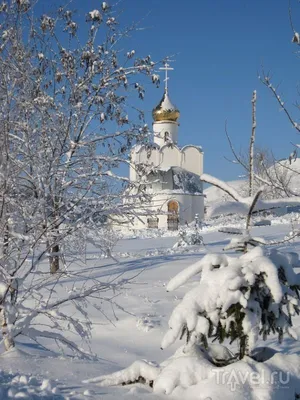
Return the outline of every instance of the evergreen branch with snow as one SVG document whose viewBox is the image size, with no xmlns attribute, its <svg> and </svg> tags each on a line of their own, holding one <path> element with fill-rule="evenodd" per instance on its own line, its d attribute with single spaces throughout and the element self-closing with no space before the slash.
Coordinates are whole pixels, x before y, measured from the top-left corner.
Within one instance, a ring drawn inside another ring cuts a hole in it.
<svg viewBox="0 0 300 400">
<path fill-rule="evenodd" d="M 200 283 L 188 292 L 174 310 L 169 321 L 169 328 L 162 341 L 162 348 L 166 348 L 180 338 L 185 337 L 189 345 L 199 344 L 206 345 L 209 338 L 214 338 L 221 343 L 227 338 L 232 341 L 239 340 L 239 358 L 242 358 L 252 350 L 261 334 L 265 340 L 270 333 L 277 333 L 280 341 L 285 333 L 295 338 L 296 334 L 292 327 L 292 318 L 299 313 L 299 306 L 300 275 L 294 272 L 293 267 L 299 260 L 274 250 L 270 252 L 258 246 L 238 258 L 229 257 L 224 255 L 206 255 L 201 261 L 190 267 L 178 275 L 169 283 L 168 288 L 173 289 L 186 282 L 193 274 L 201 272 Z"/>
</svg>

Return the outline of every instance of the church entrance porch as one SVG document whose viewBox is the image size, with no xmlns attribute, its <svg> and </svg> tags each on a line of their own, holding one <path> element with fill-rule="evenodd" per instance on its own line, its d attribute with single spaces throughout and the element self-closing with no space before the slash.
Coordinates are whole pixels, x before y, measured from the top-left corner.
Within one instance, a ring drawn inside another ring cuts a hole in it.
<svg viewBox="0 0 300 400">
<path fill-rule="evenodd" d="M 179 220 L 179 204 L 177 201 L 173 200 L 172 200 L 168 202 L 168 218 L 167 220 L 168 230 L 172 230 L 173 231 L 178 230 Z"/>
</svg>

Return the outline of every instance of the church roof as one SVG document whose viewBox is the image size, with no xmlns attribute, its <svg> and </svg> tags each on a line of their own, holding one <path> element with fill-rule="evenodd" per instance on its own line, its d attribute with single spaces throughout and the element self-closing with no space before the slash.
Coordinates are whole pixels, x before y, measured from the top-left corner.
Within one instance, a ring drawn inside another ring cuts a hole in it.
<svg viewBox="0 0 300 400">
<path fill-rule="evenodd" d="M 173 190 L 191 194 L 202 194 L 203 190 L 202 182 L 199 175 L 195 174 L 180 167 L 173 166 L 166 169 L 158 169 L 154 172 L 150 172 L 163 177 L 165 177 L 170 171 L 172 175 L 172 182 Z"/>
</svg>

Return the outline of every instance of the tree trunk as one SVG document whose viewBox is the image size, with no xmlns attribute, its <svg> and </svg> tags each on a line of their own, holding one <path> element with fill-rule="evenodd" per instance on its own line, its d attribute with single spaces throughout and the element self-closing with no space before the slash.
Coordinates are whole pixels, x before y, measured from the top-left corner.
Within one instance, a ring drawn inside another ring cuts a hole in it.
<svg viewBox="0 0 300 400">
<path fill-rule="evenodd" d="M 254 171 L 254 145 L 255 141 L 256 125 L 256 101 L 257 97 L 256 95 L 256 91 L 253 92 L 252 103 L 252 131 L 250 140 L 249 159 L 249 196 L 253 196 L 253 191 Z"/>
<path fill-rule="evenodd" d="M 50 255 L 49 259 L 50 265 L 50 273 L 53 274 L 54 274 L 59 271 L 59 255 L 55 255 Z M 50 253 L 59 253 L 59 245 L 57 244 L 50 248 Z"/>
<path fill-rule="evenodd" d="M 2 309 L 1 314 L 2 319 L 1 324 L 1 326 L 3 341 L 6 352 L 7 351 L 15 347 L 15 342 L 13 338 L 11 336 L 8 330 L 7 325 L 7 321 L 4 309 Z"/>
<path fill-rule="evenodd" d="M 60 263 L 60 256 L 59 258 L 60 247 L 58 238 L 59 236 L 59 225 L 55 226 L 51 233 L 52 238 L 51 239 L 50 255 L 49 259 L 50 265 L 50 273 L 53 274 L 57 273 L 59 271 Z M 54 211 L 53 215 L 54 221 L 58 219 L 60 214 L 60 208 L 59 197 L 55 194 L 53 201 L 53 211 Z M 57 187 L 57 180 L 55 179 L 53 191 L 55 193 L 57 193 L 58 188 Z M 52 245 L 53 242 L 57 244 Z"/>
<path fill-rule="evenodd" d="M 250 226 L 251 220 L 252 215 L 257 202 L 258 202 L 259 198 L 263 191 L 261 188 L 260 190 L 258 190 L 254 197 L 254 198 L 250 206 L 247 217 L 246 222 L 246 231 L 248 231 Z"/>
<path fill-rule="evenodd" d="M 9 236 L 9 232 L 8 223 L 6 223 L 5 226 L 4 230 L 3 247 L 3 254 L 5 257 L 8 253 L 8 248 Z"/>
<path fill-rule="evenodd" d="M 239 355 L 239 359 L 244 359 L 242 358 L 246 355 L 249 355 L 248 336 L 246 335 L 245 335 L 240 338 Z"/>
</svg>

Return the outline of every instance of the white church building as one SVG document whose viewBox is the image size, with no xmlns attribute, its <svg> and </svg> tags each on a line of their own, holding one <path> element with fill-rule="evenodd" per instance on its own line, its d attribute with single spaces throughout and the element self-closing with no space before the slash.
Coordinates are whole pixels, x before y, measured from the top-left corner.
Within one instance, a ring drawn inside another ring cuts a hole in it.
<svg viewBox="0 0 300 400">
<path fill-rule="evenodd" d="M 200 221 L 204 216 L 204 207 L 203 186 L 200 177 L 203 172 L 203 152 L 201 146 L 187 145 L 182 148 L 178 146 L 179 122 L 180 112 L 172 103 L 169 97 L 168 84 L 168 71 L 173 69 L 166 63 L 164 69 L 166 76 L 164 93 L 161 101 L 153 110 L 153 126 L 154 142 L 148 145 L 136 145 L 131 149 L 130 181 L 137 182 L 139 178 L 137 171 L 140 166 L 147 166 L 148 171 L 146 178 L 145 187 L 151 201 L 147 206 L 149 212 L 145 212 L 146 215 L 135 217 L 132 228 L 136 229 L 153 228 L 166 228 L 172 230 L 177 230 L 179 226 L 192 222 L 197 214 Z"/>
</svg>

